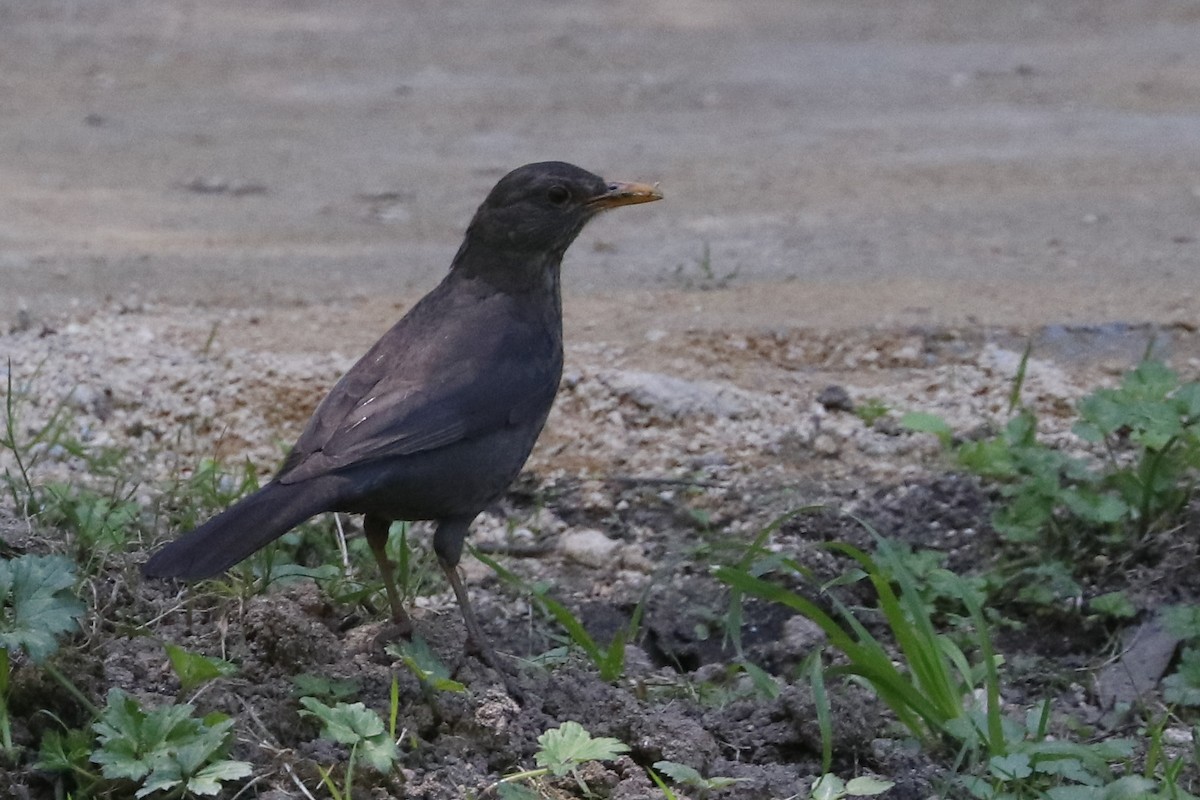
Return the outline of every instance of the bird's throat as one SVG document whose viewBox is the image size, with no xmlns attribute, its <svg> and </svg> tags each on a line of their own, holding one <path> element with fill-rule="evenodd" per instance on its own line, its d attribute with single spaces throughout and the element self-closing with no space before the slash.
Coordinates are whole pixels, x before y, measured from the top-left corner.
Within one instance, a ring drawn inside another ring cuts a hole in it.
<svg viewBox="0 0 1200 800">
<path fill-rule="evenodd" d="M 478 281 L 506 294 L 553 295 L 557 306 L 560 293 L 560 281 L 561 253 L 547 253 L 535 254 L 497 251 L 471 247 L 469 243 L 465 243 L 452 263 L 451 272 L 463 278 Z"/>
</svg>

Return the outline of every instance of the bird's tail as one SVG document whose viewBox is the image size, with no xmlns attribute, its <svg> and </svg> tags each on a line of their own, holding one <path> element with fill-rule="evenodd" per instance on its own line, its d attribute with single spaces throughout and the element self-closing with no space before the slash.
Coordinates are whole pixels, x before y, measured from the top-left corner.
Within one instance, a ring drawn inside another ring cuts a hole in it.
<svg viewBox="0 0 1200 800">
<path fill-rule="evenodd" d="M 328 510 L 334 505 L 332 496 L 317 482 L 310 481 L 299 484 L 282 484 L 273 482 L 241 500 L 212 519 L 156 552 L 143 567 L 143 574 L 150 577 L 196 579 L 210 577 L 226 570 L 315 514 Z"/>
</svg>

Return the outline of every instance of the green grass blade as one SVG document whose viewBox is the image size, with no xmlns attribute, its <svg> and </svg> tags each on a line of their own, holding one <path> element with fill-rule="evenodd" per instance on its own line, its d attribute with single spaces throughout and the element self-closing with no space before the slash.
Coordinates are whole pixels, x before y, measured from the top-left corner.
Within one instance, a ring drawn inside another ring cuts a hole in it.
<svg viewBox="0 0 1200 800">
<path fill-rule="evenodd" d="M 813 698 L 822 748 L 822 774 L 830 772 L 832 765 L 832 735 L 831 708 L 826 690 L 820 650 L 816 650 L 809 658 L 810 663 L 807 671 L 812 689 Z"/>
</svg>

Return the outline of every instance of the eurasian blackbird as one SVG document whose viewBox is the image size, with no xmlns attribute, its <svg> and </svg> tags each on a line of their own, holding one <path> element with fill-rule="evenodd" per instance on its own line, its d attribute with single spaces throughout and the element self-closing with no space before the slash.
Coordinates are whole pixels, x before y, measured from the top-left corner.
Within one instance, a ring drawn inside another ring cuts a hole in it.
<svg viewBox="0 0 1200 800">
<path fill-rule="evenodd" d="M 384 550 L 393 520 L 435 520 L 434 550 L 460 605 L 468 636 L 491 666 L 500 669 L 481 631 L 456 568 L 471 521 L 504 492 L 524 464 L 546 420 L 560 381 L 563 360 L 560 282 L 560 259 L 587 222 L 605 208 L 655 201 L 663 196 L 654 185 L 609 182 L 570 163 L 544 162 L 518 167 L 499 181 L 476 212 L 445 279 L 415 305 L 332 387 L 271 482 L 198 528 L 160 549 L 142 569 L 147 576 L 196 579 L 217 575 L 317 513 L 332 511 L 364 514 L 364 532 L 379 566 L 394 620 L 411 630 L 394 583 L 393 567 Z"/>
</svg>

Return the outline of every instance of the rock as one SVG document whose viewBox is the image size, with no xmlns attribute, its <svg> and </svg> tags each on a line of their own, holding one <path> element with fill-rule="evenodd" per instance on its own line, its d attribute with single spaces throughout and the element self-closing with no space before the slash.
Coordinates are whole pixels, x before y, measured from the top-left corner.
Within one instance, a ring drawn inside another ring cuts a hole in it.
<svg viewBox="0 0 1200 800">
<path fill-rule="evenodd" d="M 655 565 L 646 555 L 644 548 L 638 544 L 629 544 L 621 547 L 619 555 L 621 565 L 626 569 L 639 573 L 646 574 L 653 572 Z"/>
<path fill-rule="evenodd" d="M 782 634 L 779 641 L 779 647 L 786 655 L 800 660 L 805 657 L 824 642 L 826 638 L 824 631 L 813 621 L 801 615 L 794 615 L 784 622 Z"/>
<path fill-rule="evenodd" d="M 835 458 L 841 453 L 841 446 L 838 440 L 834 437 L 826 433 L 821 433 L 814 438 L 812 444 L 812 450 L 817 454 L 826 458 Z"/>
<path fill-rule="evenodd" d="M 724 451 L 716 450 L 710 450 L 692 459 L 691 463 L 692 469 L 704 469 L 729 466 L 730 462 L 728 456 Z"/>
<path fill-rule="evenodd" d="M 729 384 L 713 381 L 693 381 L 657 373 L 637 371 L 609 371 L 600 375 L 601 382 L 613 393 L 660 418 L 671 419 L 695 415 L 709 415 L 720 418 L 738 418 L 747 412 L 749 405 L 747 393 Z"/>
<path fill-rule="evenodd" d="M 830 385 L 823 388 L 817 397 L 817 402 L 828 411 L 854 412 L 854 404 L 845 388 L 838 385 Z"/>
<path fill-rule="evenodd" d="M 622 543 L 609 538 L 601 531 L 594 529 L 580 529 L 567 532 L 559 538 L 558 548 L 566 558 L 591 567 L 597 568 L 612 565 L 616 558 L 616 552 Z"/>
</svg>

